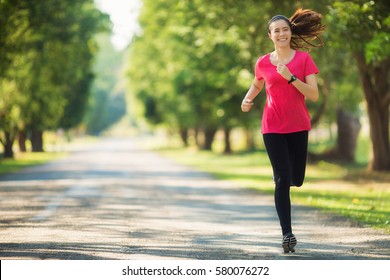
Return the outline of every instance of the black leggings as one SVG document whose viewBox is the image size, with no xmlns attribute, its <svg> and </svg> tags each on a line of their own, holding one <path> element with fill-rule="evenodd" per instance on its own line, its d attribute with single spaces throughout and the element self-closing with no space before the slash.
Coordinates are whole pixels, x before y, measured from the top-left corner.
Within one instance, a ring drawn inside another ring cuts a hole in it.
<svg viewBox="0 0 390 280">
<path fill-rule="evenodd" d="M 276 209 L 282 230 L 283 235 L 292 232 L 291 219 L 290 186 L 301 186 L 303 183 L 305 175 L 307 153 L 308 139 L 308 131 L 301 131 L 299 132 L 285 134 L 269 133 L 263 135 L 264 143 L 273 169 L 275 185 L 275 191 L 274 196 Z"/>
</svg>

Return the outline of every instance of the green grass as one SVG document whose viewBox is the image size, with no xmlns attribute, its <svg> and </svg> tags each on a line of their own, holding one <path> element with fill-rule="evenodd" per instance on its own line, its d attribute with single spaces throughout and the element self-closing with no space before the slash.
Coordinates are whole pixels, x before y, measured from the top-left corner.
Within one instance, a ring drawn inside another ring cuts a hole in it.
<svg viewBox="0 0 390 280">
<path fill-rule="evenodd" d="M 326 212 L 344 216 L 362 225 L 384 230 L 390 234 L 390 190 L 387 186 L 390 178 L 390 174 L 367 174 L 364 169 L 357 166 L 347 168 L 343 166 L 324 162 L 313 165 L 309 164 L 307 168 L 305 184 L 300 188 L 291 188 L 292 203 L 319 208 Z M 185 164 L 210 173 L 219 179 L 229 180 L 243 187 L 255 189 L 273 195 L 274 185 L 272 179 L 272 170 L 267 155 L 265 151 L 227 155 L 210 152 L 187 149 L 161 149 L 160 154 L 169 157 L 180 163 Z"/>
<path fill-rule="evenodd" d="M 58 152 L 52 153 L 54 152 L 37 152 L 31 153 L 32 152 L 20 153 L 16 154 L 14 159 L 0 159 L 0 174 L 8 173 L 11 172 L 15 172 L 23 168 L 36 165 L 43 164 L 49 161 L 65 156 L 65 153 Z"/>
<path fill-rule="evenodd" d="M 23 168 L 31 166 L 43 164 L 50 161 L 67 156 L 66 147 L 70 145 L 77 146 L 81 146 L 90 144 L 97 141 L 98 137 L 91 136 L 79 137 L 72 140 L 72 142 L 69 141 L 66 136 L 59 136 L 54 132 L 46 132 L 44 135 L 44 140 L 45 146 L 44 148 L 46 152 L 23 152 L 25 153 L 16 152 L 13 159 L 6 159 L 2 158 L 1 149 L 0 152 L 0 174 L 15 172 Z M 29 141 L 27 141 L 27 150 L 31 150 L 31 146 Z M 16 149 L 16 143 L 15 146 Z"/>
</svg>

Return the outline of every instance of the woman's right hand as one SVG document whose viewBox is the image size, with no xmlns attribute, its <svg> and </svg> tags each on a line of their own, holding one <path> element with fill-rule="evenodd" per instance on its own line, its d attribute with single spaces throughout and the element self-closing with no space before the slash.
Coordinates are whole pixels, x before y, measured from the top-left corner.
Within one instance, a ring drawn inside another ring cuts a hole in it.
<svg viewBox="0 0 390 280">
<path fill-rule="evenodd" d="M 249 112 L 252 107 L 254 104 L 251 99 L 244 99 L 242 102 L 241 106 L 241 110 L 244 112 Z"/>
</svg>

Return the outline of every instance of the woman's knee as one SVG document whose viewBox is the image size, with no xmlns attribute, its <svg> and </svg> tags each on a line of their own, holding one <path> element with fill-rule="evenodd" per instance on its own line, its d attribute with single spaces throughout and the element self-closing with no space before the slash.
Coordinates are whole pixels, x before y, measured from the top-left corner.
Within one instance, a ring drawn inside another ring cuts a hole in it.
<svg viewBox="0 0 390 280">
<path fill-rule="evenodd" d="M 275 175 L 274 178 L 275 185 L 277 188 L 281 188 L 288 187 L 290 186 L 290 182 L 291 180 L 290 176 L 286 174 L 287 175 Z"/>
</svg>

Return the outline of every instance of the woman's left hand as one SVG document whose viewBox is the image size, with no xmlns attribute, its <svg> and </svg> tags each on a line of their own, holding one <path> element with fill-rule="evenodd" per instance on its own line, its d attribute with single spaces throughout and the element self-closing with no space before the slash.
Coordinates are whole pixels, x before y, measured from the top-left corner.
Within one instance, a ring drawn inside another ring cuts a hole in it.
<svg viewBox="0 0 390 280">
<path fill-rule="evenodd" d="M 292 75 L 292 74 L 286 65 L 279 63 L 278 63 L 276 68 L 277 72 L 278 73 L 284 78 L 287 80 L 291 80 L 290 79 Z"/>
</svg>

